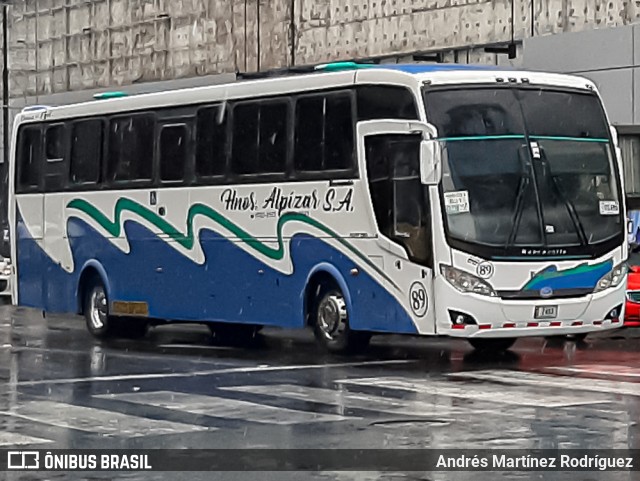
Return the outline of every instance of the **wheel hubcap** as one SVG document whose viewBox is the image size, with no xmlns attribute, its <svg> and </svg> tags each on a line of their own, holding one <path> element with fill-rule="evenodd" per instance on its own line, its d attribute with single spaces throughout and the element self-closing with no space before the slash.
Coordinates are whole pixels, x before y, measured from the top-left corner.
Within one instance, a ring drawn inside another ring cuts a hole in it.
<svg viewBox="0 0 640 481">
<path fill-rule="evenodd" d="M 104 327 L 107 319 L 107 300 L 103 288 L 97 287 L 99 288 L 94 289 L 90 298 L 90 319 L 93 328 L 100 329 Z"/>
<path fill-rule="evenodd" d="M 318 325 L 322 333 L 329 339 L 334 339 L 340 336 L 346 328 L 347 314 L 346 304 L 341 296 L 333 294 L 323 298 L 318 307 Z"/>
</svg>

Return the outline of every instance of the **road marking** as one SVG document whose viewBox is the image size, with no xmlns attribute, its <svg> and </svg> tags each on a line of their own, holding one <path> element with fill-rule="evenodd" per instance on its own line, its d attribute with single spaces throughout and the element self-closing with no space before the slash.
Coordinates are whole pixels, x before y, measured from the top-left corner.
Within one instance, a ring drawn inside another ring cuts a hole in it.
<svg viewBox="0 0 640 481">
<path fill-rule="evenodd" d="M 133 437 L 188 432 L 211 429 L 202 426 L 145 418 L 102 409 L 73 405 L 50 401 L 30 401 L 16 407 L 15 411 L 0 411 L 1 414 L 64 428 L 81 430 L 106 436 L 116 436 Z"/>
<path fill-rule="evenodd" d="M 527 385 L 541 387 L 552 387 L 562 389 L 562 390 L 599 392 L 609 394 L 620 394 L 625 395 L 640 396 L 640 384 L 638 383 L 573 377 L 560 376 L 516 371 L 487 370 L 481 371 L 454 373 L 448 375 L 453 378 L 479 380 L 505 384 Z"/>
<path fill-rule="evenodd" d="M 360 409 L 413 416 L 436 416 L 457 414 L 468 412 L 468 409 L 462 407 L 448 406 L 441 403 L 385 398 L 380 396 L 351 392 L 340 389 L 336 390 L 325 388 L 310 387 L 287 384 L 275 385 L 236 386 L 220 388 L 224 390 L 270 396 L 332 405 L 338 407 L 340 414 L 344 414 L 347 409 Z"/>
<path fill-rule="evenodd" d="M 599 375 L 607 376 L 630 377 L 640 377 L 640 369 L 621 365 L 608 365 L 604 364 L 602 365 L 596 364 L 598 365 L 576 365 L 571 367 L 567 366 L 553 366 L 544 368 L 544 370 L 556 371 L 563 373 L 573 373 Z"/>
<path fill-rule="evenodd" d="M 495 385 L 463 384 L 449 381 L 427 380 L 414 380 L 392 377 L 348 379 L 336 382 L 347 385 L 351 384 L 391 389 L 407 390 L 432 397 L 442 396 L 522 406 L 555 408 L 606 403 L 610 401 L 604 398 L 598 399 L 590 398 L 586 400 L 583 396 L 545 393 L 522 387 L 510 388 L 502 386 L 498 389 Z"/>
<path fill-rule="evenodd" d="M 13 386 L 22 386 L 92 382 L 119 381 L 175 378 L 180 377 L 206 376 L 214 374 L 248 373 L 255 372 L 287 371 L 338 368 L 345 367 L 371 366 L 401 364 L 413 363 L 416 360 L 389 360 L 385 361 L 368 361 L 344 363 L 303 365 L 283 366 L 264 366 L 248 367 L 228 368 L 186 372 L 137 374 L 105 376 L 98 376 L 78 378 L 72 378 L 26 381 L 21 381 L 11 384 Z"/>
<path fill-rule="evenodd" d="M 1 431 L 0 434 L 0 446 L 7 446 L 26 445 L 39 444 L 52 443 L 55 441 L 52 440 L 29 436 L 11 432 Z"/>
<path fill-rule="evenodd" d="M 178 411 L 196 414 L 202 414 L 214 417 L 235 419 L 260 423 L 283 425 L 316 422 L 339 421 L 347 419 L 343 416 L 332 414 L 316 413 L 255 403 L 246 401 L 212 396 L 166 391 L 156 391 L 152 392 L 96 395 L 97 398 L 129 402 L 149 406 L 159 407 Z"/>
</svg>

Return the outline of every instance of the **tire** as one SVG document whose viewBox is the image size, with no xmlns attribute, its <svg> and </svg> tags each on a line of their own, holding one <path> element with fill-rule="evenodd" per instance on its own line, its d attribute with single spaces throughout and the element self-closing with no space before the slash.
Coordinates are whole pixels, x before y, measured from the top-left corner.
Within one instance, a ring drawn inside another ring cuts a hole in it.
<svg viewBox="0 0 640 481">
<path fill-rule="evenodd" d="M 85 291 L 83 303 L 83 311 L 88 331 L 95 337 L 99 339 L 104 339 L 115 335 L 115 320 L 108 312 L 108 300 L 105 288 L 102 282 L 99 278 L 94 278 L 89 282 Z"/>
<path fill-rule="evenodd" d="M 509 350 L 517 340 L 514 338 L 500 338 L 484 339 L 472 338 L 468 339 L 469 343 L 473 346 L 474 349 L 480 352 L 491 353 L 498 353 L 503 352 Z"/>
<path fill-rule="evenodd" d="M 331 352 L 342 353 L 358 352 L 366 348 L 372 335 L 368 332 L 351 330 L 349 323 L 349 314 L 344 296 L 339 288 L 332 286 L 321 288 L 313 305 L 310 314 L 316 340 L 322 346 Z"/>
</svg>

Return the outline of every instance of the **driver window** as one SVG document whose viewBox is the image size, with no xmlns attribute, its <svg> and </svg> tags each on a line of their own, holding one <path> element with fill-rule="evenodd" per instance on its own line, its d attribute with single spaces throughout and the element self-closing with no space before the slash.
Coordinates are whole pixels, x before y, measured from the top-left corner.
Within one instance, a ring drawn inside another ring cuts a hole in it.
<svg viewBox="0 0 640 481">
<path fill-rule="evenodd" d="M 376 219 L 380 232 L 405 248 L 411 260 L 431 266 L 431 235 L 430 214 L 427 188 L 420 183 L 420 135 L 382 135 L 367 137 L 365 141 L 367 160 L 367 169 L 371 195 Z"/>
</svg>

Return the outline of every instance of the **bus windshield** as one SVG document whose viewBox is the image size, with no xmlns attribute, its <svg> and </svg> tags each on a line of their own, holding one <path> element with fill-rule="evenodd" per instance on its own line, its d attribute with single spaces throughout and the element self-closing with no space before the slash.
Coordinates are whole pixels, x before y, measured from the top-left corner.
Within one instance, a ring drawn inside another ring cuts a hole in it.
<svg viewBox="0 0 640 481">
<path fill-rule="evenodd" d="M 446 230 L 451 245 L 487 257 L 509 256 L 598 255 L 605 252 L 624 235 L 614 153 L 604 112 L 596 95 L 578 91 L 506 87 L 429 89 L 425 96 L 429 121 L 436 126 L 446 154 L 443 158 L 443 178 L 441 192 L 446 221 Z"/>
</svg>

